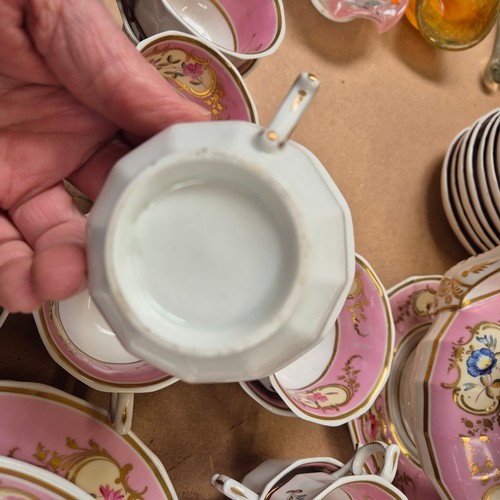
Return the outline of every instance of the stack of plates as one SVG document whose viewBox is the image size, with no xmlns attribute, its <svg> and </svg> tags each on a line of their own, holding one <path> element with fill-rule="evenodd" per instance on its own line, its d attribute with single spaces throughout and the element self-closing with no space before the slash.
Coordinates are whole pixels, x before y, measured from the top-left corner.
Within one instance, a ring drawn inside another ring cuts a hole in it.
<svg viewBox="0 0 500 500">
<path fill-rule="evenodd" d="M 447 218 L 456 236 L 467 251 L 473 255 L 492 249 L 500 244 L 500 139 L 500 107 L 478 118 L 474 123 L 457 134 L 450 144 L 443 163 L 441 175 L 441 195 Z"/>
</svg>

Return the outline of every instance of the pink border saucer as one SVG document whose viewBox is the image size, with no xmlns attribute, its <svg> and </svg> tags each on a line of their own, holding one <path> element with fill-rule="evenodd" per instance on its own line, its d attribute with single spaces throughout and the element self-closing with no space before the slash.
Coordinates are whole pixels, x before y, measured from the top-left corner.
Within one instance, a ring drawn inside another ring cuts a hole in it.
<svg viewBox="0 0 500 500">
<path fill-rule="evenodd" d="M 354 445 L 358 443 L 363 444 L 376 440 L 398 444 L 402 452 L 399 459 L 398 471 L 393 482 L 410 500 L 436 500 L 440 498 L 434 487 L 421 468 L 411 433 L 404 418 L 396 412 L 390 412 L 389 407 L 399 407 L 403 401 L 398 401 L 402 390 L 398 385 L 400 371 L 393 370 L 384 389 L 368 412 L 348 423 L 349 428 Z M 429 312 L 441 280 L 441 276 L 417 276 L 411 277 L 396 285 L 388 291 L 392 313 L 394 318 L 396 337 L 395 356 L 394 361 L 398 360 L 398 353 L 403 356 L 400 368 L 404 368 L 404 362 L 408 359 L 408 355 L 415 347 L 432 323 L 433 317 Z M 370 473 L 376 473 L 377 467 L 373 461 L 369 467 Z M 386 404 L 392 400 L 396 405 Z M 393 393 L 397 395 L 395 400 Z"/>
<path fill-rule="evenodd" d="M 294 413 L 301 418 L 327 426 L 339 426 L 364 412 L 371 406 L 387 380 L 392 359 L 394 343 L 394 327 L 386 291 L 376 274 L 364 258 L 357 254 L 354 282 L 334 327 L 327 337 L 309 352 L 270 377 L 272 384 L 280 396 Z M 323 371 L 319 376 L 314 373 L 312 381 L 304 380 L 302 368 L 307 366 L 317 371 L 318 355 L 327 363 Z"/>
<path fill-rule="evenodd" d="M 168 386 L 178 381 L 178 379 L 152 366 L 141 360 L 133 363 L 109 363 L 95 359 L 87 355 L 75 346 L 71 341 L 58 318 L 58 302 L 44 302 L 40 309 L 33 314 L 41 339 L 52 358 L 63 368 L 78 379 L 96 390 L 122 392 L 126 391 L 141 392 L 151 392 Z"/>
<path fill-rule="evenodd" d="M 156 456 L 132 433 L 122 436 L 115 432 L 106 412 L 84 401 L 59 390 L 41 384 L 5 381 L 0 381 L 0 454 L 38 466 L 65 478 L 96 498 L 133 498 L 137 500 L 176 500 L 177 496 L 163 466 Z"/>
<path fill-rule="evenodd" d="M 212 120 L 240 120 L 258 123 L 258 114 L 248 88 L 242 77 L 234 65 L 221 53 L 216 49 L 205 44 L 201 39 L 187 34 L 174 31 L 166 31 L 147 38 L 139 43 L 137 48 L 143 56 L 182 96 L 191 101 L 210 111 Z"/>
</svg>

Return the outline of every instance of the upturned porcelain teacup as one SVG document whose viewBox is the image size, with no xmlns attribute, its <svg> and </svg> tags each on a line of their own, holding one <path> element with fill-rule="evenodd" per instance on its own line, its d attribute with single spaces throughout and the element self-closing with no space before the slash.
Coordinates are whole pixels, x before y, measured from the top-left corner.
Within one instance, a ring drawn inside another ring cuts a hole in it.
<svg viewBox="0 0 500 500">
<path fill-rule="evenodd" d="M 114 333 L 89 296 L 88 289 L 72 297 L 61 301 L 49 301 L 44 303 L 40 309 L 33 314 L 41 339 L 51 357 L 66 371 L 85 384 L 97 390 L 110 393 L 110 403 L 109 410 L 116 430 L 121 434 L 127 434 L 131 428 L 135 393 L 154 392 L 175 383 L 178 379 L 139 359 L 125 350 Z"/>
<path fill-rule="evenodd" d="M 417 346 L 413 368 L 410 378 L 411 424 L 422 468 L 433 483 L 442 498 L 475 498 L 484 500 L 500 498 L 500 486 L 498 482 L 500 463 L 500 246 L 461 262 L 444 274 L 436 295 L 436 317 L 431 326 Z"/>
<path fill-rule="evenodd" d="M 167 30 L 174 30 L 193 35 L 218 49 L 243 73 L 247 73 L 259 59 L 273 54 L 281 44 L 285 31 L 285 21 L 282 0 L 254 0 L 250 2 L 243 2 L 239 0 L 204 0 L 200 2 L 191 0 L 120 0 L 118 2 L 124 25 L 124 30 L 134 43 L 139 43 L 143 39 Z"/>
<path fill-rule="evenodd" d="M 381 442 L 372 442 L 361 446 L 356 450 L 352 458 L 344 465 L 336 459 L 325 457 L 318 457 L 296 460 L 276 459 L 268 460 L 246 475 L 241 483 L 221 474 L 215 474 L 212 478 L 212 485 L 227 497 L 233 500 L 288 500 L 292 499 L 309 500 L 348 498 L 374 498 L 378 500 L 407 498 L 391 484 L 396 472 L 399 454 L 399 448 L 395 445 L 387 445 Z M 383 465 L 377 474 L 365 474 L 363 469 L 366 461 L 376 454 L 381 457 Z"/>
<path fill-rule="evenodd" d="M 326 169 L 312 153 L 288 138 L 317 90 L 319 81 L 313 74 L 302 74 L 296 81 L 268 128 L 244 121 L 218 121 L 171 126 L 123 157 L 113 168 L 89 215 L 89 286 L 92 297 L 127 351 L 164 371 L 189 382 L 215 382 L 252 380 L 266 377 L 321 341 L 333 325 L 349 291 L 354 275 L 355 258 L 352 222 L 348 206 Z"/>
</svg>

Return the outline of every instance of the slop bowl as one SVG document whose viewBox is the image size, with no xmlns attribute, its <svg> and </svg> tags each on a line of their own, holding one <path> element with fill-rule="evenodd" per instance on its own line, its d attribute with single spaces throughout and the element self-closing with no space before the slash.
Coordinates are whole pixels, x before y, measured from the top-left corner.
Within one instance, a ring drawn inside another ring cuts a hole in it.
<svg viewBox="0 0 500 500">
<path fill-rule="evenodd" d="M 461 262 L 445 273 L 437 290 L 435 307 L 436 317 L 429 329 L 417 346 L 411 377 L 410 397 L 412 405 L 411 424 L 422 468 L 443 498 L 500 498 L 500 485 L 498 481 L 500 456 L 500 246 Z"/>
</svg>

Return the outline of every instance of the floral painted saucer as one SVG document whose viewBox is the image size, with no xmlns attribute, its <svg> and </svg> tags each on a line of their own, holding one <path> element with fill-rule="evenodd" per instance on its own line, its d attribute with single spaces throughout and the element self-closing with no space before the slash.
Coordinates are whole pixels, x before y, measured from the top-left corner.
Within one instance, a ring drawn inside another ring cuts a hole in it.
<svg viewBox="0 0 500 500">
<path fill-rule="evenodd" d="M 394 343 L 394 327 L 386 291 L 379 279 L 369 264 L 363 257 L 356 255 L 355 277 L 346 300 L 335 324 L 329 335 L 310 351 L 270 377 L 273 386 L 279 395 L 296 415 L 306 420 L 329 426 L 339 426 L 362 414 L 371 406 L 387 380 L 392 360 Z"/>
<path fill-rule="evenodd" d="M 390 289 L 388 293 L 395 326 L 396 344 L 393 364 L 387 384 L 369 411 L 348 423 L 349 428 L 354 445 L 367 443 L 376 440 L 383 441 L 388 444 L 398 444 L 402 452 L 399 459 L 398 469 L 393 483 L 411 500 L 419 500 L 423 498 L 427 500 L 439 499 L 437 492 L 421 468 L 412 433 L 408 420 L 408 412 L 412 410 L 409 405 L 408 382 L 416 346 L 430 326 L 434 317 L 432 312 L 441 276 L 416 276 L 407 279 Z M 367 464 L 371 473 L 376 472 L 378 463 L 368 462 Z"/>
<path fill-rule="evenodd" d="M 71 482 L 58 475 L 41 468 L 19 460 L 4 456 L 0 456 L 0 498 L 6 500 L 91 500 L 94 498 L 77 486 Z"/>
<path fill-rule="evenodd" d="M 243 78 L 238 71 L 228 59 L 216 49 L 207 45 L 197 37 L 174 31 L 166 31 L 145 39 L 138 44 L 137 48 L 150 64 L 154 66 L 163 77 L 176 88 L 181 95 L 193 102 L 210 111 L 212 120 L 240 120 L 258 123 L 257 111 Z"/>
<path fill-rule="evenodd" d="M 163 466 L 156 456 L 132 433 L 122 436 L 116 433 L 106 412 L 84 401 L 59 390 L 41 384 L 6 381 L 0 381 L 0 455 L 20 460 L 56 474 L 73 483 L 92 497 L 103 500 L 176 500 L 177 496 Z"/>
</svg>

